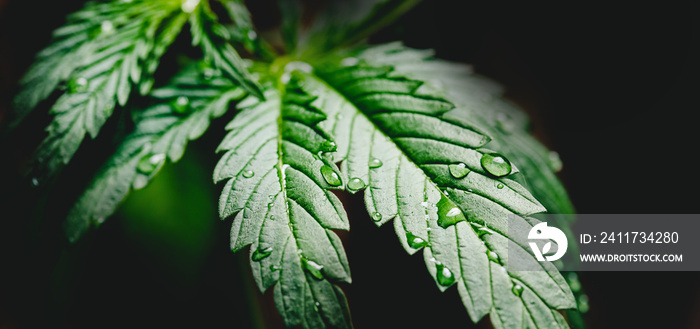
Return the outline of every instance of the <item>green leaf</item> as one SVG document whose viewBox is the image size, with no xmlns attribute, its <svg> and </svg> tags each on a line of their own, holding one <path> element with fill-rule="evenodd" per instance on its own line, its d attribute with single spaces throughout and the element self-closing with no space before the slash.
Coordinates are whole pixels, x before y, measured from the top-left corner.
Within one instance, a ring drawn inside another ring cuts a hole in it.
<svg viewBox="0 0 700 329">
<path fill-rule="evenodd" d="M 310 104 L 315 98 L 303 92 L 293 80 L 278 90 L 269 87 L 266 91 L 266 102 L 250 97 L 238 105 L 241 111 L 226 128 L 231 130 L 219 147 L 225 153 L 215 169 L 214 178 L 216 182 L 227 180 L 220 199 L 220 217 L 226 218 L 235 214 L 231 234 L 231 247 L 235 252 L 251 244 L 251 265 L 256 282 L 262 292 L 274 285 L 275 301 L 287 327 L 300 325 L 305 328 L 347 328 L 352 327 L 344 294 L 334 283 L 351 281 L 349 267 L 341 242 L 332 229 L 349 230 L 349 222 L 341 203 L 331 190 L 344 188 L 338 168 L 321 154 L 332 149 L 332 139 L 317 123 L 326 116 Z"/>
<path fill-rule="evenodd" d="M 142 93 L 148 92 L 153 81 L 151 77 L 157 66 L 159 59 L 177 35 L 187 18 L 177 10 L 180 7 L 168 2 L 139 1 L 126 7 L 120 0 L 101 4 L 89 3 L 85 9 L 70 16 L 68 25 L 54 31 L 54 43 L 38 55 L 39 59 L 23 79 L 24 89 L 17 98 L 19 117 L 23 117 L 40 100 L 48 96 L 60 81 L 68 79 L 66 92 L 60 96 L 49 112 L 56 116 L 47 129 L 48 135 L 40 145 L 35 155 L 37 165 L 34 171 L 38 176 L 50 176 L 70 161 L 87 132 L 94 139 L 102 126 L 111 115 L 117 103 L 124 106 L 131 93 L 132 84 L 139 85 Z"/>
<path fill-rule="evenodd" d="M 142 188 L 156 175 L 167 159 L 174 163 L 182 157 L 187 141 L 196 139 L 206 131 L 212 118 L 218 117 L 226 112 L 231 101 L 241 98 L 244 94 L 243 90 L 231 84 L 228 79 L 207 75 L 212 69 L 195 65 L 191 65 L 177 76 L 171 84 L 153 91 L 152 95 L 155 99 L 155 104 L 144 110 L 135 112 L 135 130 L 128 135 L 112 157 L 106 162 L 70 211 L 65 226 L 70 241 L 75 242 L 92 226 L 98 226 L 117 209 L 119 205 L 127 196 L 130 190 Z"/>
<path fill-rule="evenodd" d="M 526 216 L 546 210 L 524 187 L 510 178 L 520 171 L 512 164 L 503 172 L 483 164 L 486 158 L 508 158 L 484 147 L 492 138 L 466 108 L 448 101 L 423 81 L 412 79 L 400 71 L 402 64 L 431 67 L 430 63 L 420 63 L 429 53 L 406 49 L 398 45 L 385 45 L 358 52 L 355 56 L 321 64 L 316 76 L 307 73 L 303 88 L 320 96 L 313 104 L 327 113 L 328 119 L 320 124 L 334 135 L 338 146 L 336 161 L 343 161 L 341 168 L 350 180 L 359 179 L 367 185 L 364 195 L 366 207 L 378 226 L 393 220 L 396 233 L 401 243 L 410 255 L 423 248 L 426 264 L 439 289 L 444 290 L 455 284 L 472 320 L 477 321 L 489 313 L 496 328 L 513 328 L 532 323 L 541 328 L 550 328 L 555 321 L 554 310 L 576 307 L 567 283 L 551 263 L 538 263 L 527 245 L 526 233 L 537 221 Z M 506 270 L 509 262 L 528 262 L 540 265 L 544 271 L 524 272 Z M 510 240 L 519 248 L 513 252 L 521 257 L 508 260 L 507 245 Z M 507 223 L 511 214 L 521 215 L 519 222 Z"/>
<path fill-rule="evenodd" d="M 259 98 L 264 98 L 259 85 L 253 79 L 249 73 L 243 60 L 229 42 L 231 35 L 225 26 L 219 23 L 216 16 L 209 8 L 205 1 L 197 6 L 190 18 L 190 23 L 194 46 L 199 45 L 202 49 L 206 60 L 210 62 L 212 66 L 218 69 L 227 77 L 233 80 L 245 90 Z M 239 5 L 239 9 L 244 7 Z"/>
</svg>

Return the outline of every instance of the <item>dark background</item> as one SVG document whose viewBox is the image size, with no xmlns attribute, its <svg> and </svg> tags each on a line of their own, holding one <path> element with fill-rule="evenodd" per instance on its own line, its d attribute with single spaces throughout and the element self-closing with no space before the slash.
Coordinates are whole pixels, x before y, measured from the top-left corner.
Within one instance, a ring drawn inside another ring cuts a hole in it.
<svg viewBox="0 0 700 329">
<path fill-rule="evenodd" d="M 472 3 L 449 1 L 425 1 L 374 38 L 375 42 L 402 39 L 411 47 L 435 48 L 439 57 L 473 64 L 476 71 L 507 86 L 507 96 L 532 114 L 534 133 L 564 160 L 561 176 L 579 213 L 698 213 L 697 139 L 698 41 L 697 4 L 685 1 L 650 4 L 611 2 L 572 4 L 552 1 L 523 4 L 515 1 Z M 58 185 L 66 190 L 52 191 L 45 213 L 27 203 L 41 193 L 20 184 L 18 170 L 34 144 L 41 139 L 40 129 L 4 142 L 1 183 L 3 207 L 0 211 L 0 273 L 0 328 L 91 327 L 277 327 L 281 323 L 268 292 L 263 298 L 253 287 L 245 252 L 234 255 L 228 249 L 229 222 L 216 221 L 217 186 L 210 184 L 210 173 L 217 159 L 211 155 L 220 138 L 224 120 L 219 120 L 208 135 L 192 144 L 181 163 L 166 167 L 151 186 L 134 194 L 120 212 L 87 239 L 71 249 L 64 249 L 53 234 L 72 190 L 85 183 L 71 176 L 100 164 L 86 156 L 76 158 Z M 434 286 L 419 255 L 408 257 L 396 241 L 391 226 L 376 229 L 366 215 L 359 195 L 347 199 L 353 231 L 343 236 L 352 268 L 353 284 L 346 288 L 356 328 L 466 328 L 472 326 L 454 288 L 441 295 Z M 590 310 L 585 316 L 590 328 L 700 328 L 700 275 L 695 272 L 583 272 L 580 277 L 590 300 Z M 18 80 L 32 61 L 33 55 L 48 43 L 51 30 L 62 24 L 64 15 L 81 7 L 81 1 L 0 0 L 0 121 L 6 112 Z M 47 219 L 39 224 L 27 218 L 42 215 Z M 83 150 L 100 150 L 94 143 L 86 143 Z M 175 44 L 186 48 L 187 39 Z M 38 226 L 45 234 L 33 233 Z M 486 320 L 478 327 L 489 327 Z"/>
</svg>

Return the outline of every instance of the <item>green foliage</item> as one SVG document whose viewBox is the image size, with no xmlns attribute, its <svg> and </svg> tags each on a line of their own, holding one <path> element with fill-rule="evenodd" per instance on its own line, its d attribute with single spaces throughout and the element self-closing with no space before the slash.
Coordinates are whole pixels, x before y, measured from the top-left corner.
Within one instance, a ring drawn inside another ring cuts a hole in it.
<svg viewBox="0 0 700 329">
<path fill-rule="evenodd" d="M 167 161 L 176 162 L 182 157 L 186 144 L 206 133 L 211 120 L 236 112 L 218 149 L 225 152 L 214 170 L 214 182 L 225 181 L 219 204 L 220 219 L 232 218 L 231 249 L 236 252 L 250 245 L 250 263 L 258 288 L 263 292 L 272 286 L 277 307 L 287 327 L 322 328 L 352 328 L 347 300 L 337 284 L 351 282 L 349 266 L 342 243 L 333 230 L 349 230 L 350 222 L 336 192 L 363 193 L 368 214 L 378 227 L 391 221 L 400 243 L 410 255 L 422 250 L 427 269 L 441 292 L 455 285 L 471 319 L 476 323 L 488 314 L 495 328 L 568 328 L 567 322 L 558 310 L 576 309 L 572 290 L 551 262 L 538 263 L 527 246 L 527 231 L 539 222 L 534 216 L 541 212 L 570 213 L 574 210 L 555 173 L 561 165 L 555 156 L 528 134 L 527 118 L 519 109 L 501 98 L 498 85 L 472 74 L 468 66 L 434 59 L 431 51 L 411 49 L 396 43 L 374 46 L 352 46 L 411 7 L 414 1 L 371 1 L 360 7 L 333 3 L 308 29 L 301 25 L 302 6 L 284 0 L 279 45 L 257 36 L 250 14 L 241 0 L 219 1 L 231 20 L 220 20 L 207 0 L 94 2 L 69 17 L 67 24 L 55 31 L 51 46 L 42 51 L 22 82 L 23 90 L 17 97 L 17 122 L 65 82 L 66 86 L 50 109 L 55 118 L 47 130 L 50 134 L 38 148 L 33 175 L 52 176 L 76 154 L 86 132 L 94 138 L 118 105 L 131 114 L 132 127 L 71 208 L 64 226 L 72 243 L 113 214 L 131 190 L 145 187 Z M 180 70 L 170 82 L 153 81 L 161 56 L 188 23 L 193 46 L 200 47 L 203 59 L 181 61 Z M 537 264 L 542 272 L 511 271 L 507 265 L 518 262 Z M 517 246 L 512 260 L 506 248 L 510 242 Z M 253 57 L 251 61 L 242 59 L 235 47 Z M 568 217 L 560 216 L 560 228 L 569 223 Z M 132 97 L 134 86 L 146 97 Z M 289 53 L 276 55 L 284 47 Z M 229 104 L 238 101 L 235 111 Z"/>
</svg>

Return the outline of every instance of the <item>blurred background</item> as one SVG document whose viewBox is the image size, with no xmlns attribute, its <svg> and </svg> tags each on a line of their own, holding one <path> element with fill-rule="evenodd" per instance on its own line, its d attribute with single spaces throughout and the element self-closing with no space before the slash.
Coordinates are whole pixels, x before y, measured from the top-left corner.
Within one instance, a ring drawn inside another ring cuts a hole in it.
<svg viewBox="0 0 700 329">
<path fill-rule="evenodd" d="M 373 37 L 372 42 L 403 40 L 411 47 L 435 49 L 438 57 L 472 64 L 477 72 L 506 86 L 507 96 L 532 116 L 534 135 L 559 154 L 564 164 L 560 175 L 579 213 L 700 213 L 697 172 L 699 89 L 697 2 L 683 1 L 648 4 L 615 2 L 581 3 L 504 1 L 481 3 L 433 0 L 424 2 Z M 218 156 L 211 156 L 223 135 L 226 118 L 215 123 L 203 138 L 191 144 L 181 163 L 166 165 L 149 187 L 133 193 L 121 209 L 97 231 L 70 249 L 59 238 L 60 222 L 77 192 L 87 181 L 79 175 L 99 167 L 109 129 L 96 141 L 86 143 L 47 198 L 20 178 L 22 165 L 40 140 L 47 118 L 35 117 L 35 123 L 0 145 L 0 328 L 193 327 L 278 328 L 282 325 L 269 292 L 262 296 L 253 285 L 246 253 L 232 254 L 228 246 L 230 223 L 217 220 L 216 207 L 221 186 L 211 184 L 211 173 Z M 390 226 L 377 229 L 365 213 L 361 195 L 345 198 L 353 230 L 343 236 L 352 271 L 353 285 L 345 286 L 356 328 L 450 328 L 489 327 L 488 320 L 472 326 L 454 288 L 441 294 L 433 285 L 420 256 L 410 257 L 401 249 Z M 589 328 L 700 328 L 700 272 L 589 272 L 579 274 L 591 304 L 585 316 Z M 82 7 L 82 1 L 0 0 L 0 121 L 6 115 L 18 80 L 32 62 L 34 54 L 49 43 L 50 31 L 63 23 L 65 15 Z M 272 1 L 250 1 L 256 22 L 262 29 L 273 29 L 280 14 L 266 11 Z M 175 49 L 187 49 L 189 40 L 185 32 Z M 689 231 L 682 238 L 694 238 Z"/>
</svg>

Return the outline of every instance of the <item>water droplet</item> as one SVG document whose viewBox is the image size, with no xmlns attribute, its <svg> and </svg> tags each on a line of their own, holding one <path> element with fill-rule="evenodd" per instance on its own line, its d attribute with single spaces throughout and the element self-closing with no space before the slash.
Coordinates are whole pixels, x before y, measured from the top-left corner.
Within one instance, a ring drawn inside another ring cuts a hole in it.
<svg viewBox="0 0 700 329">
<path fill-rule="evenodd" d="M 208 67 L 204 67 L 201 72 L 202 78 L 206 80 L 211 80 L 215 75 L 216 77 L 217 73 L 214 69 Z"/>
<path fill-rule="evenodd" d="M 343 66 L 347 67 L 350 66 L 354 66 L 358 64 L 359 62 L 359 60 L 357 58 L 353 57 L 347 57 L 342 59 L 340 65 Z"/>
<path fill-rule="evenodd" d="M 247 33 L 248 39 L 253 40 L 255 40 L 257 37 L 257 33 L 253 30 L 251 30 Z"/>
<path fill-rule="evenodd" d="M 270 270 L 274 271 L 278 271 L 282 269 L 282 267 L 278 265 L 273 265 L 275 264 L 269 266 Z"/>
<path fill-rule="evenodd" d="M 488 228 L 484 227 L 481 227 L 476 230 L 478 237 L 480 237 L 480 238 L 485 235 L 490 235 L 495 233 L 494 231 Z"/>
<path fill-rule="evenodd" d="M 104 223 L 105 219 L 104 217 L 100 217 L 96 219 L 96 221 L 99 225 L 100 224 Z"/>
<path fill-rule="evenodd" d="M 322 280 L 324 277 L 322 272 L 323 268 L 323 266 L 311 260 L 305 259 L 307 258 L 302 258 L 303 268 L 317 280 Z"/>
<path fill-rule="evenodd" d="M 164 163 L 165 159 L 165 154 L 160 153 L 158 154 L 148 154 L 142 157 L 139 161 L 137 168 L 140 172 L 147 174 L 151 174 L 153 172 Z"/>
<path fill-rule="evenodd" d="M 496 252 L 492 251 L 489 251 L 487 254 L 489 259 L 492 261 L 500 264 L 500 261 L 499 256 Z"/>
<path fill-rule="evenodd" d="M 410 247 L 414 249 L 419 249 L 428 245 L 427 241 L 424 240 L 424 239 L 414 235 L 410 232 L 406 233 L 407 242 Z"/>
<path fill-rule="evenodd" d="M 382 214 L 378 212 L 373 212 L 371 216 L 374 221 L 377 222 L 381 221 L 383 216 L 382 215 Z"/>
<path fill-rule="evenodd" d="M 343 183 L 342 182 L 339 176 L 331 167 L 327 165 L 323 165 L 320 170 L 322 175 L 328 184 L 334 186 L 339 186 Z"/>
<path fill-rule="evenodd" d="M 445 286 L 449 286 L 455 283 L 456 279 L 452 271 L 444 265 L 440 263 L 436 263 L 437 275 L 437 280 L 440 285 Z"/>
<path fill-rule="evenodd" d="M 274 215 L 270 215 L 268 218 L 271 220 L 275 220 L 275 219 Z"/>
<path fill-rule="evenodd" d="M 371 160 L 369 162 L 369 168 L 378 168 L 382 166 L 383 165 L 382 161 L 376 158 L 371 158 Z"/>
<path fill-rule="evenodd" d="M 137 190 L 142 188 L 146 186 L 148 182 L 148 177 L 142 174 L 138 174 L 135 178 L 133 183 L 132 186 L 134 190 Z"/>
<path fill-rule="evenodd" d="M 578 297 L 578 303 L 577 301 L 579 311 L 582 313 L 587 313 L 589 309 L 589 300 L 587 295 L 583 294 Z"/>
<path fill-rule="evenodd" d="M 245 170 L 247 171 L 243 171 L 242 176 L 245 178 L 250 178 L 254 176 L 255 175 L 253 171 L 249 170 Z"/>
<path fill-rule="evenodd" d="M 255 250 L 252 256 L 252 260 L 258 262 L 256 261 L 261 261 L 261 260 L 270 256 L 273 250 L 273 248 L 272 247 L 268 247 L 263 249 L 257 248 L 259 249 Z"/>
<path fill-rule="evenodd" d="M 356 191 L 364 188 L 366 185 L 363 180 L 357 177 L 354 177 L 348 181 L 347 186 L 350 190 L 354 190 Z"/>
<path fill-rule="evenodd" d="M 504 184 L 500 183 L 499 183 L 495 186 L 499 189 L 502 189 L 504 186 Z"/>
<path fill-rule="evenodd" d="M 335 152 L 337 148 L 337 146 L 335 142 L 331 141 L 324 141 L 321 145 L 321 150 L 324 152 Z"/>
<path fill-rule="evenodd" d="M 548 153 L 548 158 L 550 166 L 555 172 L 559 172 L 562 169 L 563 165 L 562 161 L 558 152 L 552 151 Z"/>
<path fill-rule="evenodd" d="M 460 179 L 465 177 L 470 171 L 466 166 L 464 163 L 458 163 L 456 164 L 451 164 L 447 167 L 449 167 L 450 174 L 455 178 Z"/>
<path fill-rule="evenodd" d="M 483 155 L 480 162 L 483 169 L 492 175 L 497 177 L 501 177 L 510 174 L 512 168 L 510 162 L 504 156 L 497 153 L 489 153 Z"/>
<path fill-rule="evenodd" d="M 80 77 L 70 80 L 68 83 L 68 88 L 71 93 L 73 93 L 84 92 L 88 90 L 89 85 L 89 81 L 85 78 L 84 77 Z"/>
<path fill-rule="evenodd" d="M 188 97 L 184 96 L 178 96 L 173 105 L 173 109 L 178 113 L 184 113 L 189 109 L 189 105 L 190 101 Z"/>
<path fill-rule="evenodd" d="M 440 200 L 437 204 L 438 212 L 438 223 L 441 227 L 446 228 L 457 223 L 461 221 L 466 221 L 466 218 L 460 208 L 453 202 L 443 194 Z"/>
<path fill-rule="evenodd" d="M 183 12 L 188 13 L 192 13 L 196 8 L 199 4 L 200 0 L 184 0 L 181 5 L 181 8 Z"/>
<path fill-rule="evenodd" d="M 521 296 L 524 289 L 523 286 L 519 285 L 520 284 L 515 284 L 512 288 L 512 292 L 517 296 Z"/>
<path fill-rule="evenodd" d="M 112 22 L 108 20 L 106 20 L 101 22 L 101 31 L 106 34 L 111 33 L 114 31 L 114 26 Z"/>
<path fill-rule="evenodd" d="M 31 182 L 32 186 L 36 187 L 37 186 L 39 185 L 39 180 L 35 177 L 31 179 Z"/>
<path fill-rule="evenodd" d="M 332 152 L 323 152 L 321 155 L 321 157 L 327 161 L 332 163 L 334 159 L 334 156 Z"/>
</svg>

